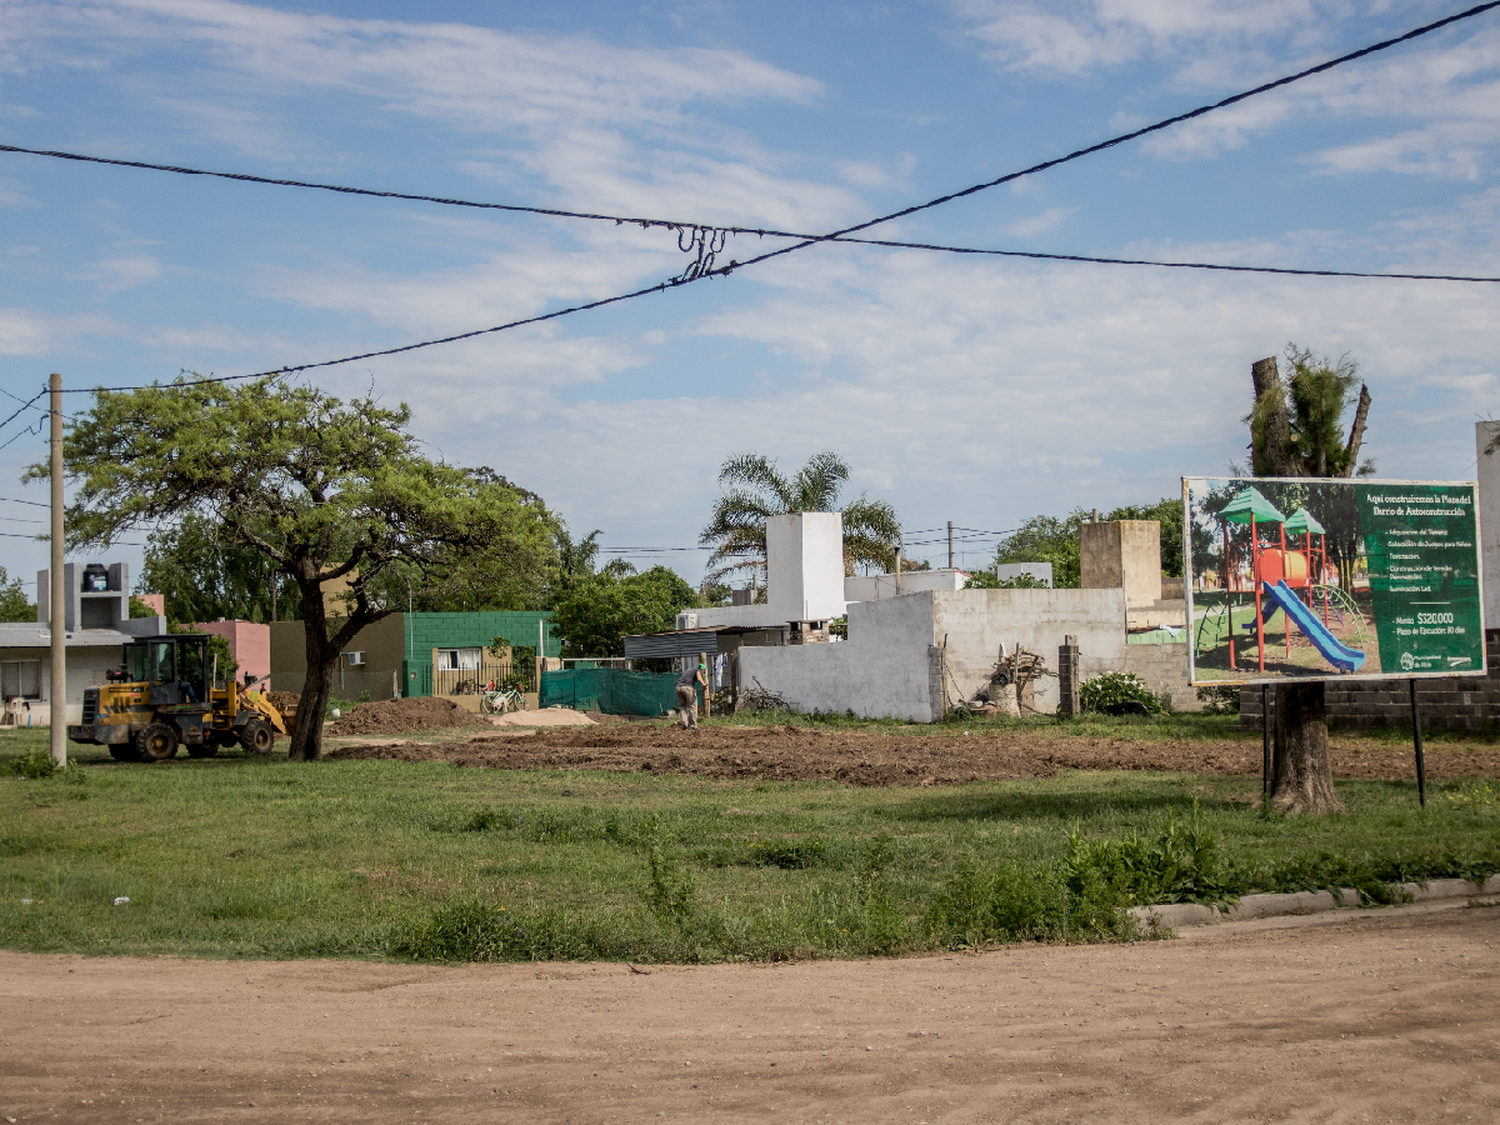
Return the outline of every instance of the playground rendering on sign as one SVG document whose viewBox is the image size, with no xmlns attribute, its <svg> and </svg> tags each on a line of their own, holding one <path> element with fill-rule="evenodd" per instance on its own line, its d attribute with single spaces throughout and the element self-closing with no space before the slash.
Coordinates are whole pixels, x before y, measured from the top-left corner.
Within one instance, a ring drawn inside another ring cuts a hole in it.
<svg viewBox="0 0 1500 1125">
<path fill-rule="evenodd" d="M 1422 482 L 1289 478 L 1184 478 L 1184 566 L 1191 680 L 1194 684 L 1249 683 L 1292 678 L 1390 677 L 1473 675 L 1486 672 L 1480 597 L 1479 529 L 1475 486 L 1469 482 Z"/>
</svg>

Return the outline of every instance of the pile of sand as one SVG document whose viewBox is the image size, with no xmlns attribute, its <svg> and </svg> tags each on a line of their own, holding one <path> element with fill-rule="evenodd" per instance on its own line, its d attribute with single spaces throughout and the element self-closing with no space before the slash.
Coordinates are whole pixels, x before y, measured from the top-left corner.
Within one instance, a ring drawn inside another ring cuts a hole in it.
<svg viewBox="0 0 1500 1125">
<path fill-rule="evenodd" d="M 501 716 L 491 716 L 488 721 L 496 726 L 540 727 L 569 726 L 596 726 L 596 720 L 588 715 L 567 708 L 555 707 L 537 711 L 524 711 L 508 713 Z"/>
<path fill-rule="evenodd" d="M 487 724 L 485 720 L 443 697 L 415 697 L 359 704 L 325 729 L 331 737 L 349 736 L 390 735 L 411 731 Z"/>
</svg>

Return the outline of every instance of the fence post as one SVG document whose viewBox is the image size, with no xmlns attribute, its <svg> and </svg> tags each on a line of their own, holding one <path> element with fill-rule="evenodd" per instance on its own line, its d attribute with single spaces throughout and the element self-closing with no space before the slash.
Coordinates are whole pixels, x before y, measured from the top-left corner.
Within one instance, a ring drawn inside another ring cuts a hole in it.
<svg viewBox="0 0 1500 1125">
<path fill-rule="evenodd" d="M 1079 663 L 1080 658 L 1076 635 L 1065 635 L 1064 644 L 1058 650 L 1059 699 L 1058 714 L 1067 717 L 1077 716 L 1081 711 Z"/>
</svg>

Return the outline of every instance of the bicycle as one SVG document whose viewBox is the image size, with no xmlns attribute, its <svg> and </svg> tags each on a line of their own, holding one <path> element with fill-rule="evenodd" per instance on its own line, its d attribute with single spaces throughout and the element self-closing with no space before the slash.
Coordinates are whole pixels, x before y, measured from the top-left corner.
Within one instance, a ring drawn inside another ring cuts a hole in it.
<svg viewBox="0 0 1500 1125">
<path fill-rule="evenodd" d="M 487 714 L 503 714 L 509 711 L 519 711 L 527 709 L 527 701 L 524 694 L 516 689 L 499 689 L 486 690 L 481 693 L 480 706 L 481 712 Z"/>
</svg>

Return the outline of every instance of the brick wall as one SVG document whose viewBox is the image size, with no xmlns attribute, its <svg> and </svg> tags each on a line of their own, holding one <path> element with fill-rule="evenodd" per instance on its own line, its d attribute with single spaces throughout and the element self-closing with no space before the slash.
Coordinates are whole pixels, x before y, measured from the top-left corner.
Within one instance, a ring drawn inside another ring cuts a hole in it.
<svg viewBox="0 0 1500 1125">
<path fill-rule="evenodd" d="M 1422 729 L 1480 733 L 1500 728 L 1500 629 L 1486 630 L 1488 675 L 1423 678 L 1416 682 Z M 1326 687 L 1326 709 L 1332 728 L 1411 727 L 1409 680 L 1402 679 L 1350 681 L 1328 681 Z M 1261 721 L 1261 687 L 1251 686 L 1241 689 L 1241 726 L 1259 728 Z M 1268 695 L 1274 706 L 1274 689 Z"/>
</svg>

